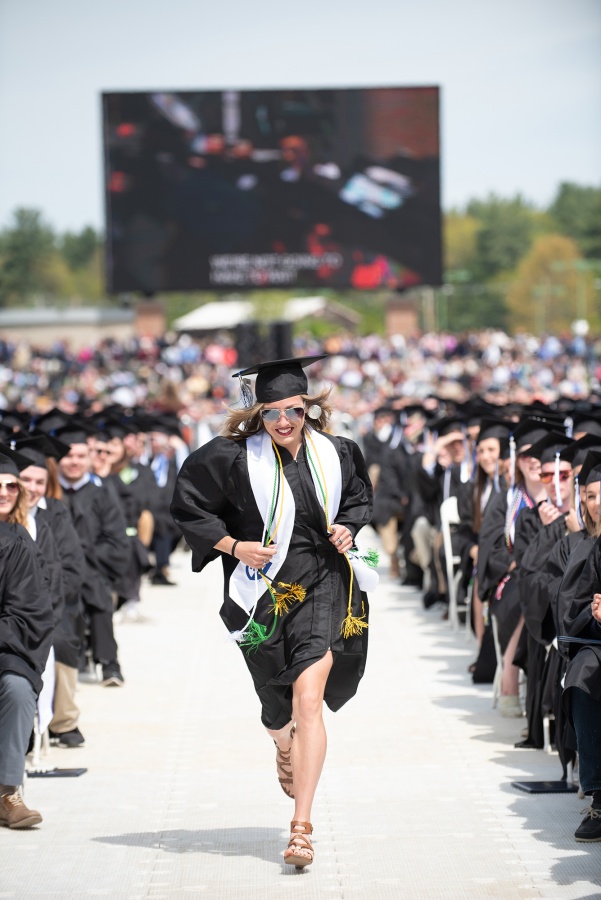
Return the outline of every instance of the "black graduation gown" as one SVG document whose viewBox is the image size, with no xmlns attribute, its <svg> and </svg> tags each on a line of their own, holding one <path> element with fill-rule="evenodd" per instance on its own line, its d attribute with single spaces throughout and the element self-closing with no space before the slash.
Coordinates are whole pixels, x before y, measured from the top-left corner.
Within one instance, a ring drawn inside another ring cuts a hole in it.
<svg viewBox="0 0 601 900">
<path fill-rule="evenodd" d="M 112 590 L 125 570 L 129 553 L 125 531 L 125 521 L 119 505 L 114 502 L 106 488 L 89 482 L 74 492 L 64 491 L 64 499 L 71 515 L 72 522 L 80 541 L 85 560 L 81 589 L 81 596 L 85 605 L 99 610 L 112 612 Z"/>
<path fill-rule="evenodd" d="M 495 589 L 506 574 L 513 559 L 512 554 L 507 546 L 505 539 L 505 524 L 507 512 L 507 491 L 503 486 L 498 493 L 494 492 L 489 499 L 482 520 L 478 542 L 479 548 L 478 555 L 477 572 L 480 598 L 485 599 Z"/>
<path fill-rule="evenodd" d="M 56 661 L 73 668 L 78 666 L 79 649 L 83 636 L 83 622 L 80 595 L 84 576 L 85 560 L 78 535 L 71 522 L 69 511 L 62 501 L 54 498 L 46 498 L 46 509 L 38 509 L 36 517 L 37 521 L 47 521 L 52 531 L 60 563 L 63 599 L 64 604 L 61 617 L 54 627 L 53 643 Z"/>
<path fill-rule="evenodd" d="M 324 699 L 331 710 L 337 710 L 354 695 L 364 671 L 367 649 L 367 628 L 362 635 L 343 639 L 339 631 L 346 615 L 350 579 L 347 561 L 329 542 L 324 513 L 318 501 L 303 447 L 296 460 L 284 449 L 280 449 L 285 476 L 295 499 L 296 516 L 287 557 L 278 573 L 278 582 L 301 583 L 307 592 L 304 602 L 295 602 L 289 612 L 279 618 L 275 633 L 255 650 L 242 650 L 262 706 L 262 722 L 267 727 L 277 729 L 285 726 L 291 719 L 292 685 L 304 669 L 323 657 L 329 648 L 334 652 L 334 663 L 327 682 Z M 192 550 L 192 569 L 200 572 L 207 563 L 220 555 L 213 546 L 228 535 L 243 541 L 261 541 L 263 524 L 251 487 L 246 460 L 246 442 L 217 437 L 191 454 L 180 471 L 171 508 L 174 519 Z M 345 525 L 354 536 L 371 519 L 371 486 L 359 447 L 349 439 L 323 435 L 334 444 L 340 459 L 342 475 L 342 495 L 336 523 Z M 243 628 L 248 616 L 228 595 L 229 579 L 239 562 L 233 556 L 222 554 L 225 580 L 224 601 L 219 614 L 230 631 Z M 270 628 L 273 621 L 272 602 L 267 590 L 260 598 L 254 619 Z M 353 580 L 353 614 L 368 613 L 367 599 Z"/>
<path fill-rule="evenodd" d="M 6 524 L 0 522 L 0 554 L 3 562 L 0 568 L 0 673 L 12 672 L 28 679 L 38 695 L 42 686 L 41 676 L 45 668 L 52 641 L 53 621 L 52 603 L 38 564 L 35 545 L 27 534 L 18 534 Z"/>
<path fill-rule="evenodd" d="M 574 598 L 564 618 L 564 627 L 566 635 L 583 639 L 601 640 L 601 625 L 592 616 L 591 605 L 594 593 L 601 593 L 601 538 L 598 538 L 590 550 L 577 585 Z M 577 687 L 586 692 L 597 701 L 601 701 L 601 644 L 593 644 L 567 643 L 567 649 L 570 659 L 565 678 L 564 703 L 569 710 L 571 689 Z"/>
<path fill-rule="evenodd" d="M 566 534 L 565 516 L 560 517 L 549 525 L 542 525 L 537 509 L 526 510 L 517 521 L 523 520 L 524 529 L 516 529 L 516 553 L 521 552 L 521 562 L 518 568 L 518 588 L 521 608 L 525 618 L 526 648 L 526 660 L 518 662 L 525 670 L 527 675 L 526 698 L 526 710 L 528 721 L 528 737 L 525 742 L 525 746 L 540 748 L 544 747 L 543 718 L 543 692 L 547 662 L 548 646 L 555 636 L 555 631 L 548 586 L 547 563 L 553 548 Z"/>
<path fill-rule="evenodd" d="M 139 589 L 139 577 L 151 568 L 147 549 L 142 543 L 137 533 L 137 526 L 141 513 L 145 510 L 151 511 L 154 518 L 159 502 L 159 492 L 154 475 L 150 468 L 139 464 L 132 464 L 129 468 L 131 472 L 131 480 L 123 480 L 120 474 L 110 475 L 107 480 L 111 485 L 123 513 L 127 532 L 128 561 L 124 572 L 115 584 L 115 589 L 118 595 L 129 599 L 131 585 L 136 583 Z"/>
</svg>

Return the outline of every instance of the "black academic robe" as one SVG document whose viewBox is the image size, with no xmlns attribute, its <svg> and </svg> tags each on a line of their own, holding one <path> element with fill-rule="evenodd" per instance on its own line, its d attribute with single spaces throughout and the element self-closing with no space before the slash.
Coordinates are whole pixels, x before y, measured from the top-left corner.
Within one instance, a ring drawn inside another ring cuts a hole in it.
<svg viewBox="0 0 601 900">
<path fill-rule="evenodd" d="M 4 523 L 0 523 L 0 554 L 3 562 L 0 568 L 0 673 L 11 672 L 24 677 L 31 683 L 36 693 L 40 692 L 42 685 L 41 676 L 45 668 L 52 641 L 53 621 L 52 603 L 38 563 L 35 545 L 27 534 L 19 534 Z"/>
<path fill-rule="evenodd" d="M 499 583 L 507 573 L 513 559 L 513 555 L 507 546 L 504 533 L 507 510 L 507 490 L 502 486 L 500 491 L 491 495 L 482 519 L 478 542 L 479 546 L 477 568 L 477 573 L 480 597 L 485 600 L 489 594 L 496 589 Z"/>
<path fill-rule="evenodd" d="M 526 510 L 519 516 L 516 531 L 515 552 L 522 554 L 517 573 L 520 604 L 525 620 L 525 641 L 521 640 L 522 652 L 525 643 L 526 659 L 518 657 L 519 663 L 527 673 L 526 710 L 528 721 L 528 735 L 526 746 L 540 748 L 544 747 L 543 718 L 543 695 L 548 648 L 555 635 L 555 630 L 548 587 L 547 563 L 553 548 L 566 534 L 565 515 L 548 525 L 543 525 L 537 508 Z"/>
<path fill-rule="evenodd" d="M 278 573 L 278 583 L 300 583 L 307 593 L 304 601 L 294 603 L 288 612 L 278 619 L 275 633 L 255 650 L 242 650 L 262 706 L 262 721 L 268 728 L 283 728 L 291 719 L 292 684 L 304 669 L 323 657 L 330 648 L 335 658 L 323 698 L 331 709 L 337 710 L 355 693 L 365 667 L 368 632 L 344 640 L 340 632 L 347 610 L 350 582 L 349 564 L 329 541 L 324 512 L 318 500 L 303 446 L 295 460 L 285 448 L 280 448 L 285 477 L 294 497 L 296 513 L 288 554 Z M 242 541 L 261 541 L 264 525 L 252 492 L 246 460 L 246 442 L 217 437 L 190 455 L 179 473 L 171 509 L 174 519 L 192 550 L 192 568 L 199 573 L 206 564 L 220 555 L 213 546 L 228 535 Z M 340 460 L 342 477 L 342 495 L 336 523 L 345 525 L 354 536 L 371 518 L 371 484 L 358 446 L 348 439 L 323 435 L 335 445 Z M 239 561 L 230 555 L 222 554 L 224 573 L 224 599 L 220 614 L 230 632 L 244 627 L 248 616 L 229 596 L 229 580 Z M 254 619 L 269 629 L 273 622 L 273 603 L 267 590 L 260 597 Z M 367 599 L 353 578 L 353 615 L 368 614 Z"/>
<path fill-rule="evenodd" d="M 89 481 L 82 487 L 72 493 L 65 491 L 64 501 L 69 510 L 73 526 L 79 538 L 85 561 L 81 589 L 81 595 L 84 605 L 100 610 L 112 612 L 112 591 L 123 573 L 127 564 L 129 552 L 126 538 L 124 517 L 119 505 L 114 502 L 106 488 Z"/>
<path fill-rule="evenodd" d="M 601 644 L 594 644 L 593 641 L 601 641 L 601 625 L 593 618 L 591 606 L 594 593 L 601 593 L 601 538 L 598 538 L 591 548 L 576 588 L 574 598 L 564 618 L 565 635 L 581 639 L 585 643 L 570 643 L 566 645 L 570 660 L 566 673 L 564 701 L 569 706 L 570 700 L 569 693 L 572 688 L 577 687 L 589 694 L 597 701 L 601 701 Z M 589 638 L 592 642 L 587 645 Z"/>
<path fill-rule="evenodd" d="M 69 511 L 62 501 L 54 498 L 46 498 L 46 509 L 38 508 L 36 520 L 48 522 L 52 532 L 60 564 L 63 601 L 62 613 L 54 628 L 53 643 L 56 661 L 73 668 L 78 666 L 79 649 L 83 635 L 83 621 L 80 597 L 85 567 L 85 559 L 78 535 L 72 524 Z"/>
<path fill-rule="evenodd" d="M 128 561 L 124 572 L 114 586 L 118 595 L 128 597 L 128 586 L 151 568 L 147 549 L 138 537 L 137 528 L 140 516 L 145 509 L 151 512 L 155 521 L 159 502 L 159 492 L 154 475 L 149 467 L 138 464 L 132 464 L 127 469 L 127 477 L 123 478 L 121 474 L 110 475 L 107 480 L 110 484 L 123 513 L 126 527 L 128 554 Z"/>
</svg>

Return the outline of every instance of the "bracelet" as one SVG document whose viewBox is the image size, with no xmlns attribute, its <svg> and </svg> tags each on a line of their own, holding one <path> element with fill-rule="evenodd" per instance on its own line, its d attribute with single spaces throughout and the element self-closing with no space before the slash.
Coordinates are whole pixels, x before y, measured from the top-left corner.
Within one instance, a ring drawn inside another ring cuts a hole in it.
<svg viewBox="0 0 601 900">
<path fill-rule="evenodd" d="M 235 557 L 235 550 L 237 546 L 240 542 L 239 540 L 235 540 L 233 544 L 230 553 L 231 551 L 231 555 Z"/>
</svg>

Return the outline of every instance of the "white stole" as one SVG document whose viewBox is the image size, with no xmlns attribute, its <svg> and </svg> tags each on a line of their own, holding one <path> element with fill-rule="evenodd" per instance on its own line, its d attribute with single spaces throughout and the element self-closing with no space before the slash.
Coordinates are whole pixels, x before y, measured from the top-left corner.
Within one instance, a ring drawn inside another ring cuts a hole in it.
<svg viewBox="0 0 601 900">
<path fill-rule="evenodd" d="M 268 523 L 276 480 L 278 463 L 269 434 L 265 430 L 247 438 L 247 461 L 250 484 L 258 508 L 264 524 L 261 542 L 265 541 L 267 524 L 271 527 L 272 534 L 277 525 L 274 542 L 278 550 L 262 570 L 268 579 L 274 580 L 286 558 L 291 540 L 296 510 L 293 494 L 283 472 L 278 501 L 274 513 L 274 522 Z M 327 485 L 327 519 L 330 524 L 335 523 L 341 499 L 342 481 L 340 459 L 333 443 L 317 431 L 307 426 L 309 433 L 307 440 L 307 450 L 316 466 L 317 472 L 308 464 L 319 502 L 323 507 L 323 496 L 318 480 L 325 480 L 324 491 Z M 231 599 L 249 614 L 260 598 L 267 586 L 258 571 L 239 562 L 230 579 L 229 591 Z M 361 590 L 374 590 L 379 580 L 377 572 L 363 561 L 355 550 L 348 555 Z"/>
</svg>

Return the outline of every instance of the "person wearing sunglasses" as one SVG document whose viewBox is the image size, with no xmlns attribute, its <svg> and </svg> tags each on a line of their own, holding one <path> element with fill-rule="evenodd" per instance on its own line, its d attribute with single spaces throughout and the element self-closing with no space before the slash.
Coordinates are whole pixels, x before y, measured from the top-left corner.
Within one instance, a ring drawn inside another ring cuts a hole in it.
<svg viewBox="0 0 601 900">
<path fill-rule="evenodd" d="M 304 368 L 322 357 L 267 362 L 238 373 L 244 406 L 230 411 L 221 435 L 191 454 L 181 467 L 170 511 L 192 550 L 192 567 L 196 572 L 222 553 L 226 590 L 221 615 L 234 640 L 238 641 L 261 703 L 261 721 L 275 744 L 278 781 L 295 805 L 285 863 L 300 868 L 313 863 L 311 808 L 326 753 L 326 737 L 322 714 L 323 701 L 336 711 L 354 695 L 364 671 L 367 647 L 368 606 L 365 591 L 378 581 L 376 573 L 354 547 L 357 532 L 371 520 L 372 489 L 363 457 L 354 441 L 326 434 L 331 411 L 327 391 L 311 398 Z M 255 400 L 244 376 L 256 373 Z"/>
<path fill-rule="evenodd" d="M 549 592 L 548 560 L 557 543 L 568 534 L 582 530 L 573 503 L 573 484 L 571 463 L 561 457 L 561 453 L 573 443 L 572 439 L 557 431 L 551 431 L 529 449 L 530 456 L 540 461 L 540 477 L 548 498 L 522 515 L 520 534 L 515 537 L 521 548 L 521 562 L 518 573 L 518 591 L 525 624 L 526 660 L 523 667 L 527 670 L 526 710 L 528 720 L 528 735 L 522 745 L 541 749 L 544 745 L 542 699 L 542 686 L 548 649 L 556 634 Z"/>
<path fill-rule="evenodd" d="M 42 688 L 42 677 L 50 652 L 53 627 L 53 613 L 51 600 L 34 545 L 26 530 L 27 518 L 27 495 L 19 479 L 19 472 L 28 462 L 5 446 L 0 446 L 0 582 L 0 825 L 13 829 L 29 828 L 41 823 L 42 817 L 38 811 L 28 808 L 23 799 L 21 788 L 24 778 L 26 752 L 33 728 L 37 698 Z"/>
</svg>

